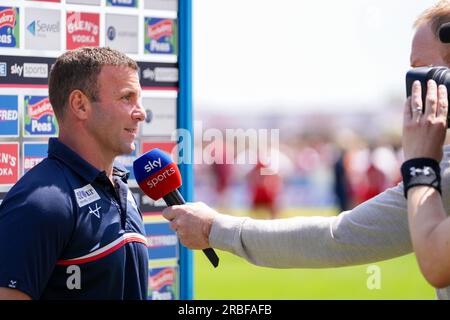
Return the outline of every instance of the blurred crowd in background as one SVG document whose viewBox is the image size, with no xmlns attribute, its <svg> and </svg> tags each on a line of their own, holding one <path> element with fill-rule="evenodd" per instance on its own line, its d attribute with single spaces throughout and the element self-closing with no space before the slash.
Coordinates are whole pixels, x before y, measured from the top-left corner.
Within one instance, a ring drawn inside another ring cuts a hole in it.
<svg viewBox="0 0 450 320">
<path fill-rule="evenodd" d="M 235 142 L 225 141 L 203 141 L 200 134 L 196 135 L 196 147 L 209 151 L 214 159 L 223 158 L 223 163 L 203 163 L 195 165 L 195 200 L 205 202 L 224 212 L 234 214 L 251 215 L 257 218 L 280 218 L 305 212 L 320 214 L 336 214 L 354 207 L 401 181 L 400 167 L 403 160 L 403 153 L 401 147 L 401 109 L 397 108 L 385 113 L 346 114 L 316 114 L 281 117 L 267 115 L 244 120 L 229 116 L 201 115 L 208 127 L 218 129 L 225 133 L 226 129 L 247 128 L 279 129 L 279 164 L 273 175 L 261 175 L 261 168 L 269 164 L 265 162 L 249 163 L 248 154 L 257 150 L 249 150 L 250 143 L 238 150 Z M 226 154 L 231 152 L 235 160 L 233 164 L 226 164 Z M 248 156 L 244 164 L 237 164 L 236 157 Z"/>
</svg>

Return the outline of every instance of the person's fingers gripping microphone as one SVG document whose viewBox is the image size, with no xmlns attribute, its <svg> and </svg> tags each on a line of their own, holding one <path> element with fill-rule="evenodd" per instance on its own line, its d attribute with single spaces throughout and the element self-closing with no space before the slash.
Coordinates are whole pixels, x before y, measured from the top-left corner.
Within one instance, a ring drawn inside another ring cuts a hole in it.
<svg viewBox="0 0 450 320">
<path fill-rule="evenodd" d="M 427 89 L 425 105 L 424 116 L 424 121 L 426 121 L 433 122 L 436 117 L 436 114 L 438 102 L 437 89 L 437 85 L 435 81 L 430 79 L 427 83 Z"/>
<path fill-rule="evenodd" d="M 421 85 L 420 81 L 415 81 L 413 84 L 411 100 L 412 121 L 416 122 L 420 121 L 423 112 L 422 91 Z"/>
<path fill-rule="evenodd" d="M 444 122 L 444 123 L 447 128 L 448 104 L 448 94 L 447 89 L 445 85 L 439 85 L 438 90 L 438 106 L 436 114 L 436 116 L 439 120 Z"/>
</svg>

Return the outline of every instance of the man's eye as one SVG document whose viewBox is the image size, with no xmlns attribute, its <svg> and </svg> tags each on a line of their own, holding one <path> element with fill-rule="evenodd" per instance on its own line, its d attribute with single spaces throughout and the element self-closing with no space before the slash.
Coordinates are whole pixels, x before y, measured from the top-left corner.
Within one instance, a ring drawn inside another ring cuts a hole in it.
<svg viewBox="0 0 450 320">
<path fill-rule="evenodd" d="M 131 99 L 131 95 L 128 95 L 121 98 L 126 101 L 130 101 Z"/>
</svg>

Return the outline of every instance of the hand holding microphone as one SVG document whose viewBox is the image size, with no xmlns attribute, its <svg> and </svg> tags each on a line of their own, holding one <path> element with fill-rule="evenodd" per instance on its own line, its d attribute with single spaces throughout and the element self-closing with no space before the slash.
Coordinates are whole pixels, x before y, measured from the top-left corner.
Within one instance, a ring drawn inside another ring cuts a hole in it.
<svg viewBox="0 0 450 320">
<path fill-rule="evenodd" d="M 186 203 L 182 196 L 177 189 L 181 186 L 182 182 L 180 173 L 177 166 L 168 155 L 160 150 L 155 148 L 136 159 L 133 164 L 133 168 L 136 179 L 140 187 L 145 194 L 155 201 L 162 197 L 168 206 L 181 205 Z M 219 260 L 218 256 L 212 248 L 205 248 L 203 251 L 215 268 L 218 266 Z M 165 217 L 172 221 L 174 217 Z"/>
</svg>

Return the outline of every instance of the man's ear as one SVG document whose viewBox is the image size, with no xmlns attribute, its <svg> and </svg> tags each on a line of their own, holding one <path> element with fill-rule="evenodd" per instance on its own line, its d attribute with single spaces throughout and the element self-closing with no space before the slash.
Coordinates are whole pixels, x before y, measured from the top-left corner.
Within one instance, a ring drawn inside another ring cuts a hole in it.
<svg viewBox="0 0 450 320">
<path fill-rule="evenodd" d="M 73 114 L 76 118 L 80 120 L 84 120 L 87 119 L 91 111 L 91 103 L 88 98 L 82 91 L 78 90 L 74 90 L 70 93 L 68 103 L 69 101 L 69 112 Z"/>
</svg>

